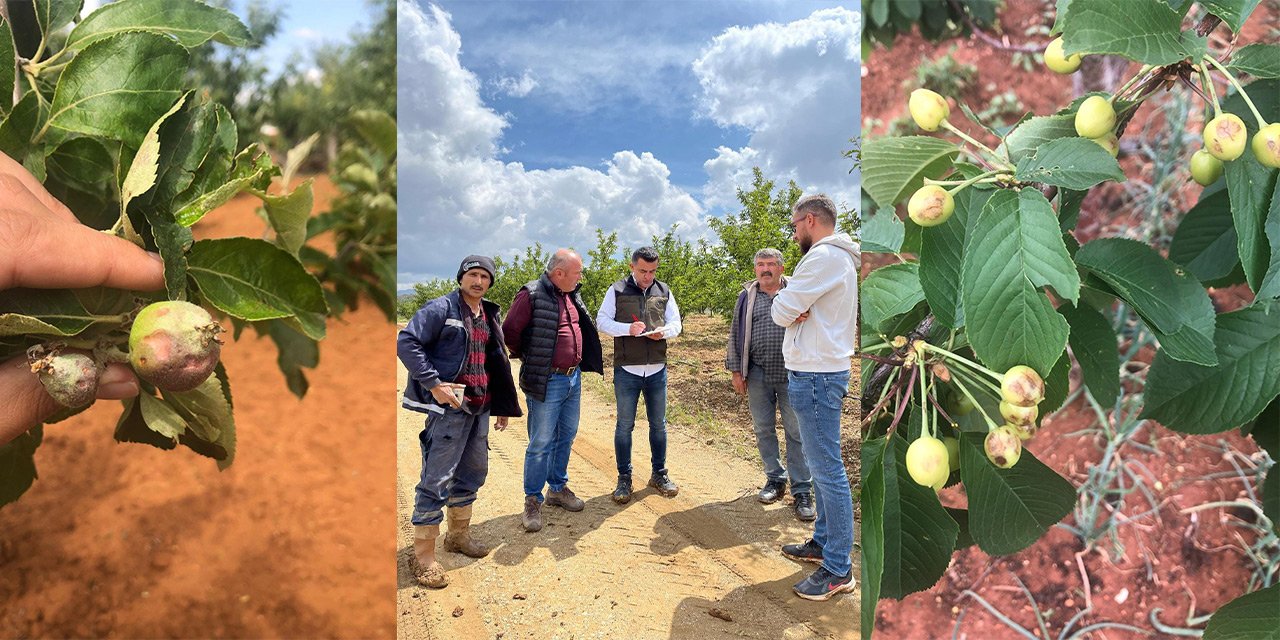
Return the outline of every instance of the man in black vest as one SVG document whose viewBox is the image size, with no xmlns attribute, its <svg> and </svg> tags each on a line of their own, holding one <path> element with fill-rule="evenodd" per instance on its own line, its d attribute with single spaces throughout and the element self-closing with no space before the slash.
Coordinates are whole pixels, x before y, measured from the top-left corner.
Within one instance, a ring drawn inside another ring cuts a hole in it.
<svg viewBox="0 0 1280 640">
<path fill-rule="evenodd" d="M 525 503 L 522 521 L 525 531 L 534 532 L 542 528 L 543 487 L 549 487 L 544 503 L 574 512 L 582 511 L 585 503 L 568 488 L 567 465 L 579 421 L 582 371 L 603 373 L 602 354 L 599 337 L 578 292 L 583 268 L 581 257 L 569 249 L 560 249 L 554 253 L 541 277 L 524 285 L 515 297 L 503 328 L 510 355 L 521 360 L 519 383 L 525 394 L 529 411 L 528 426 L 529 439 L 524 468 Z"/>
<path fill-rule="evenodd" d="M 614 385 L 617 410 L 615 433 L 615 449 L 619 478 L 612 500 L 620 504 L 629 502 L 632 491 L 632 469 L 631 460 L 632 434 L 640 393 L 644 395 L 649 426 L 652 472 L 648 485 L 665 497 L 677 496 L 678 487 L 670 480 L 666 466 L 666 341 L 679 335 L 682 328 L 678 306 L 667 285 L 655 278 L 660 255 L 651 247 L 643 247 L 632 253 L 631 275 L 614 283 L 607 292 L 596 319 L 600 330 L 614 338 Z"/>
</svg>

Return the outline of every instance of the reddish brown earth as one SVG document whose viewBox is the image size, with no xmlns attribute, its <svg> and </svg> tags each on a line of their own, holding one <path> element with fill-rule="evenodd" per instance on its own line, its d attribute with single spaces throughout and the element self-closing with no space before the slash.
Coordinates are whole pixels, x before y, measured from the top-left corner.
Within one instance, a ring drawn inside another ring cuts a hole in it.
<svg viewBox="0 0 1280 640">
<path fill-rule="evenodd" d="M 1237 477 L 1205 479 L 1212 474 L 1234 470 L 1222 449 L 1239 451 L 1236 463 L 1246 467 L 1260 459 L 1256 444 L 1235 432 L 1186 438 L 1149 422 L 1132 441 L 1155 448 L 1151 453 L 1130 445 L 1123 450 L 1128 463 L 1154 496 L 1159 509 L 1143 516 L 1152 506 L 1135 492 L 1121 511 L 1135 520 L 1119 527 L 1115 544 L 1107 537 L 1088 553 L 1075 535 L 1057 527 L 1034 545 L 1015 555 L 995 559 L 973 547 L 958 553 L 937 586 L 899 601 L 882 600 L 876 614 L 876 637 L 918 639 L 952 637 L 981 639 L 1021 637 L 969 594 L 979 595 L 1004 615 L 1041 637 L 1032 607 L 1016 581 L 1027 586 L 1055 638 L 1073 616 L 1091 606 L 1073 630 L 1098 622 L 1116 622 L 1136 626 L 1158 637 L 1174 637 L 1154 630 L 1152 612 L 1165 625 L 1186 628 L 1188 616 L 1203 616 L 1244 592 L 1252 563 L 1244 555 L 1236 531 L 1253 541 L 1234 516 L 1216 508 L 1189 514 L 1182 510 L 1210 501 L 1233 500 L 1246 494 Z M 869 72 L 863 79 L 863 117 L 888 123 L 904 113 L 914 75 L 902 71 L 916 68 L 922 58 L 937 59 L 955 45 L 954 58 L 979 68 L 976 87 L 960 98 L 977 109 L 993 96 L 1011 87 L 1031 112 L 1052 113 L 1075 96 L 1071 78 L 1037 71 L 1028 73 L 1011 64 L 1011 52 L 998 50 L 976 38 L 931 44 L 914 35 L 897 39 L 892 49 L 877 49 L 865 62 Z M 1078 434 L 1095 420 L 1092 412 L 1080 400 L 1049 419 L 1028 447 L 1037 457 L 1079 486 L 1087 478 L 1088 468 L 1101 460 L 1103 441 L 1094 434 Z M 1121 194 L 1118 188 L 1095 189 L 1085 202 L 1076 237 L 1083 242 L 1133 226 L 1138 219 L 1114 215 Z M 1011 43 L 1029 42 L 1023 30 L 1044 18 L 1035 2 L 1008 3 L 1000 18 Z M 1247 290 L 1236 288 L 1211 292 L 1220 312 L 1239 308 L 1252 300 Z M 1240 42 L 1259 41 L 1270 9 L 1262 7 Z M 1144 637 L 1131 631 L 1099 628 L 1079 638 L 1121 638 Z M 894 260 L 891 256 L 874 255 L 864 262 L 864 274 Z M 942 492 L 944 504 L 962 506 L 965 499 L 956 487 Z M 1143 107 L 1132 126 L 1141 126 L 1153 117 L 1153 109 Z M 1183 192 L 1184 204 L 1193 203 L 1200 190 L 1192 184 Z M 1146 169 L 1133 159 L 1121 160 L 1127 174 Z M 1079 384 L 1079 370 L 1073 372 L 1073 388 Z M 863 131 L 868 137 L 884 130 Z"/>
<path fill-rule="evenodd" d="M 394 423 L 394 346 L 386 337 L 392 325 L 369 303 L 329 324 L 318 369 L 306 372 L 312 387 L 303 401 L 290 394 L 277 367 L 275 344 L 248 331 L 222 350 L 234 393 L 238 448 L 234 466 L 220 473 L 213 461 L 183 449 L 164 451 L 143 445 L 115 443 L 111 437 L 121 405 L 104 401 L 71 420 L 46 427 L 45 441 L 36 456 L 40 477 L 24 498 L 0 510 L 0 637 L 393 637 L 395 630 L 395 457 L 390 428 Z M 241 197 L 214 212 L 196 227 L 197 237 L 260 236 L 265 224 L 253 214 L 258 200 Z M 326 209 L 334 187 L 321 176 L 317 183 L 317 212 Z"/>
</svg>

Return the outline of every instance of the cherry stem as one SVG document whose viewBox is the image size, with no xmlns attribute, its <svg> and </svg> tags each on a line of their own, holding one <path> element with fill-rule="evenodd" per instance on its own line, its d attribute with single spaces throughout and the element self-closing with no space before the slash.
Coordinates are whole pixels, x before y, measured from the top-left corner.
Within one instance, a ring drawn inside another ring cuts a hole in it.
<svg viewBox="0 0 1280 640">
<path fill-rule="evenodd" d="M 940 354 L 964 364 L 977 371 L 985 374 L 997 381 L 1002 381 L 1003 376 L 992 371 L 981 365 L 955 353 L 927 342 L 923 342 L 923 349 Z"/>
<path fill-rule="evenodd" d="M 952 380 L 964 395 L 979 411 L 988 425 L 989 431 L 998 427 L 985 410 L 968 389 L 961 377 L 953 374 Z"/>
<path fill-rule="evenodd" d="M 964 140 L 986 152 L 995 160 L 995 163 L 1012 171 L 1014 167 L 993 150 L 987 146 L 966 134 L 964 132 L 952 125 L 946 120 L 942 120 L 941 125 L 946 129 Z"/>
<path fill-rule="evenodd" d="M 1243 87 L 1235 77 L 1219 62 L 1211 56 L 1207 55 L 1202 59 L 1206 60 L 1220 71 L 1237 90 L 1248 106 L 1258 123 L 1260 129 L 1268 124 L 1258 110 L 1249 96 Z"/>
<path fill-rule="evenodd" d="M 1113 93 L 1108 102 L 1112 104 L 1122 95 L 1144 76 L 1154 69 L 1154 65 L 1144 65 L 1136 74 L 1117 90 Z"/>
<path fill-rule="evenodd" d="M 927 377 L 924 368 L 925 365 L 922 350 L 917 348 L 917 363 L 920 370 L 919 381 L 921 418 L 922 422 L 921 433 L 933 436 L 933 432 L 930 428 L 927 399 Z"/>
<path fill-rule="evenodd" d="M 1197 68 L 1202 84 L 1206 89 L 1210 97 L 1210 102 L 1213 108 L 1214 116 L 1217 117 L 1222 114 L 1221 108 L 1213 82 L 1203 65 L 1199 65 Z"/>
</svg>

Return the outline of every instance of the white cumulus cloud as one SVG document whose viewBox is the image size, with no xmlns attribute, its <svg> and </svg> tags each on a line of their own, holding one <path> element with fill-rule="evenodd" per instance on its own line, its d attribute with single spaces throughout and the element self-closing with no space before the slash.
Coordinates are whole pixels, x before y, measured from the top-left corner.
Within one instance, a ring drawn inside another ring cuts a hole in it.
<svg viewBox="0 0 1280 640">
<path fill-rule="evenodd" d="M 857 204 L 857 181 L 848 172 L 852 163 L 841 156 L 858 130 L 860 107 L 858 72 L 860 57 L 860 13 L 846 8 L 821 9 L 802 19 L 785 24 L 773 23 L 731 28 L 713 39 L 692 66 L 702 88 L 701 114 L 722 127 L 742 127 L 751 132 L 747 146 L 739 149 L 720 146 L 704 165 L 709 180 L 702 192 L 706 206 L 736 206 L 735 187 L 749 185 L 752 167 L 759 166 L 767 177 L 781 182 L 793 178 L 806 192 L 821 191 L 849 205 Z"/>
<path fill-rule="evenodd" d="M 525 97 L 537 87 L 539 83 L 532 77 L 527 70 L 518 78 L 505 76 L 496 80 L 493 84 L 501 93 L 515 97 Z"/>
<path fill-rule="evenodd" d="M 399 281 L 405 284 L 453 274 L 460 259 L 468 254 L 511 255 L 538 241 L 549 249 L 572 245 L 583 251 L 593 246 L 595 229 L 616 230 L 623 245 L 638 246 L 678 222 L 682 230 L 701 231 L 703 207 L 689 194 L 671 184 L 668 167 L 651 154 L 620 150 L 598 168 L 578 167 L 528 171 L 520 163 L 500 161 L 501 137 L 509 122 L 482 102 L 478 77 L 460 64 L 461 38 L 451 25 L 449 14 L 434 5 L 423 8 L 407 0 L 398 2 L 400 138 Z"/>
</svg>

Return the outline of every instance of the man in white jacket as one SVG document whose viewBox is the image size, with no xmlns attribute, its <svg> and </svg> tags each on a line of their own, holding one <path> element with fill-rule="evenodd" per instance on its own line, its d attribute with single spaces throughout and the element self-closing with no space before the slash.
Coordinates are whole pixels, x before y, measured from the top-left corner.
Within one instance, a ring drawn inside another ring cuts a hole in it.
<svg viewBox="0 0 1280 640">
<path fill-rule="evenodd" d="M 783 545 L 783 553 L 792 559 L 821 563 L 817 571 L 793 587 L 798 596 L 812 600 L 827 600 L 839 593 L 854 591 L 851 554 L 854 537 L 853 507 L 848 477 L 841 456 L 841 409 L 850 378 L 851 360 L 855 353 L 857 305 L 857 278 L 861 250 L 848 234 L 835 232 L 837 209 L 829 198 L 821 194 L 804 197 L 794 205 L 791 221 L 795 240 L 805 254 L 785 288 L 779 291 L 771 310 L 773 322 L 786 328 L 783 343 L 783 355 L 788 374 L 788 397 L 798 419 L 804 452 L 813 478 L 818 512 L 813 537 L 802 544 Z"/>
</svg>

